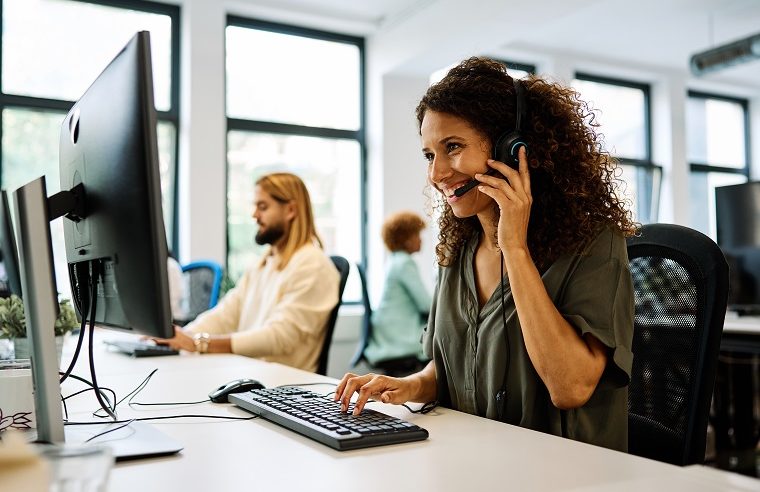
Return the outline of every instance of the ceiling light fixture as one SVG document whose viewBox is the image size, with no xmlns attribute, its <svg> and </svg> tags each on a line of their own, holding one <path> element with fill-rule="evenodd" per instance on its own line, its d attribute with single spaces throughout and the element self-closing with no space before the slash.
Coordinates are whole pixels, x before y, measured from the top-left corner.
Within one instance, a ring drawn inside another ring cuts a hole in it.
<svg viewBox="0 0 760 492">
<path fill-rule="evenodd" d="M 691 66 L 691 72 L 695 75 L 701 75 L 728 67 L 760 58 L 760 33 L 755 35 L 726 44 L 692 55 L 689 65 Z"/>
<path fill-rule="evenodd" d="M 701 75 L 760 58 L 760 34 L 756 34 L 745 38 L 692 55 L 690 61 L 691 72 L 695 75 Z"/>
</svg>

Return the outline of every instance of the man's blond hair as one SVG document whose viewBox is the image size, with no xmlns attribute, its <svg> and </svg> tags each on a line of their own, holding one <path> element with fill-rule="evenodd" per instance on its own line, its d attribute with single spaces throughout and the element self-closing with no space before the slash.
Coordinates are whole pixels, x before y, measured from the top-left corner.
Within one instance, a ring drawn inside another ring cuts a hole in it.
<svg viewBox="0 0 760 492">
<path fill-rule="evenodd" d="M 291 202 L 295 205 L 296 215 L 290 224 L 287 239 L 280 252 L 280 262 L 276 269 L 281 270 L 285 268 L 296 251 L 306 244 L 313 244 L 323 249 L 322 241 L 316 231 L 311 202 L 309 193 L 303 181 L 294 174 L 281 172 L 268 174 L 258 179 L 255 184 L 279 203 L 284 204 Z"/>
</svg>

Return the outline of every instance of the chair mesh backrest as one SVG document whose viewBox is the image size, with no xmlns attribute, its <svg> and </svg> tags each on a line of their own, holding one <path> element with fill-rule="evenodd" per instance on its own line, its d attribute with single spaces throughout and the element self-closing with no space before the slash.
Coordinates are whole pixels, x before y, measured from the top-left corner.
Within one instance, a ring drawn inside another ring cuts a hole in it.
<svg viewBox="0 0 760 492">
<path fill-rule="evenodd" d="M 635 295 L 635 332 L 632 350 L 635 355 L 629 392 L 629 412 L 658 424 L 673 442 L 665 445 L 677 446 L 689 430 L 687 420 L 699 344 L 705 324 L 697 322 L 699 295 L 694 281 L 686 268 L 672 259 L 646 256 L 632 259 L 630 265 Z"/>
<path fill-rule="evenodd" d="M 701 462 L 704 457 L 706 426 L 728 290 L 727 265 L 717 245 L 701 233 L 679 226 L 663 224 L 652 224 L 643 227 L 641 237 L 628 239 L 628 252 L 635 299 L 634 335 L 632 349 L 634 356 L 629 393 L 629 449 L 631 453 L 679 465 Z"/>
<path fill-rule="evenodd" d="M 209 309 L 212 301 L 212 294 L 216 280 L 216 274 L 213 269 L 205 267 L 198 267 L 183 271 L 183 276 L 185 283 L 186 300 L 185 311 L 185 317 L 190 320 L 194 319 L 200 314 Z"/>
</svg>

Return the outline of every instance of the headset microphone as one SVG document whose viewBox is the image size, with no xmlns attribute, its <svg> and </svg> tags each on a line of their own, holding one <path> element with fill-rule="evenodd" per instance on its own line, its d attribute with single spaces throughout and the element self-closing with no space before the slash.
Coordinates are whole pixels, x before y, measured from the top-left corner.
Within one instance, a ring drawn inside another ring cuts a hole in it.
<svg viewBox="0 0 760 492">
<path fill-rule="evenodd" d="M 526 112 L 525 94 L 525 90 L 518 79 L 513 79 L 516 101 L 516 107 L 515 111 L 516 115 L 515 129 L 511 132 L 502 134 L 497 138 L 492 151 L 493 159 L 504 163 L 515 169 L 519 169 L 519 148 L 524 146 L 527 152 L 528 146 L 521 134 L 521 124 Z M 472 179 L 465 185 L 455 190 L 453 195 L 460 197 L 469 191 L 480 183 L 477 179 Z M 494 168 L 490 168 L 485 174 L 491 176 L 499 174 Z"/>
</svg>

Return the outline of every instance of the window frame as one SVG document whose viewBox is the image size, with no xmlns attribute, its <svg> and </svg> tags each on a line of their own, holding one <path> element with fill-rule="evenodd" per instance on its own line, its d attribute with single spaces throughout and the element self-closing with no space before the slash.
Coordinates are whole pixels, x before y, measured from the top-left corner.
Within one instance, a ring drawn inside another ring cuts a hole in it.
<svg viewBox="0 0 760 492">
<path fill-rule="evenodd" d="M 644 159 L 636 159 L 627 157 L 611 155 L 620 165 L 624 165 L 642 169 L 656 177 L 657 181 L 661 187 L 663 167 L 653 162 L 652 157 L 651 85 L 647 83 L 637 82 L 629 80 L 597 75 L 579 71 L 575 73 L 575 79 L 585 81 L 609 85 L 640 90 L 644 98 Z M 650 201 L 659 206 L 659 200 L 661 189 L 649 190 L 652 195 Z M 636 203 L 636 208 L 640 207 L 639 203 Z M 659 215 L 659 209 L 656 214 Z"/>
<path fill-rule="evenodd" d="M 366 115 L 366 70 L 365 39 L 361 37 L 274 22 L 228 14 L 225 27 L 239 27 L 320 40 L 350 44 L 356 46 L 359 51 L 359 130 L 350 130 L 292 124 L 250 119 L 232 118 L 227 115 L 225 89 L 225 117 L 227 125 L 225 136 L 231 131 L 241 131 L 253 133 L 267 133 L 280 135 L 314 137 L 320 138 L 354 140 L 359 144 L 360 170 L 359 196 L 360 204 L 360 263 L 367 266 L 367 227 L 368 215 L 366 199 L 367 195 L 367 182 Z M 230 232 L 227 220 L 229 216 L 228 189 L 228 176 L 229 162 L 227 158 L 229 138 L 225 139 L 225 266 L 229 257 Z M 347 301 L 342 304 L 361 304 L 361 299 L 353 301 Z M 227 48 L 225 35 L 225 59 Z"/>
<path fill-rule="evenodd" d="M 743 112 L 744 134 L 745 147 L 744 152 L 745 160 L 745 164 L 743 168 L 726 167 L 717 165 L 713 165 L 702 162 L 693 162 L 688 159 L 689 169 L 689 173 L 712 173 L 735 174 L 743 175 L 750 181 L 751 151 L 750 118 L 749 111 L 749 101 L 744 98 L 692 90 L 687 90 L 687 98 L 708 99 L 736 103 L 740 105 Z"/>
<path fill-rule="evenodd" d="M 531 75 L 536 75 L 536 65 L 525 63 L 509 61 L 504 59 L 499 58 L 495 58 L 495 60 L 505 65 L 507 69 L 518 70 L 526 72 Z"/>
<path fill-rule="evenodd" d="M 156 110 L 158 122 L 167 122 L 172 124 L 175 128 L 173 185 L 174 191 L 171 204 L 172 228 L 172 250 L 176 257 L 179 253 L 178 197 L 179 175 L 180 95 L 180 16 L 181 10 L 180 6 L 161 3 L 148 0 L 67 0 L 71 2 L 85 3 L 114 8 L 164 15 L 171 19 L 171 48 L 172 52 L 170 70 L 171 79 L 170 88 L 170 109 L 166 111 L 160 111 Z M 0 34 L 0 115 L 7 108 L 67 113 L 76 101 L 7 94 L 2 89 L 2 38 Z M 0 124 L 0 187 L 2 187 L 2 172 L 3 168 L 2 155 L 2 124 Z M 0 0 L 0 27 L 3 22 L 3 0 Z"/>
</svg>

